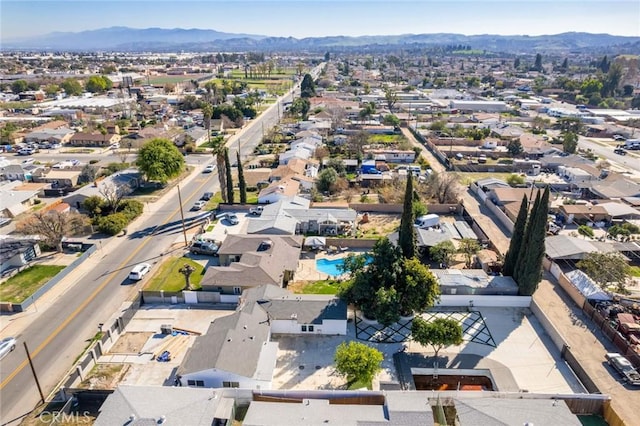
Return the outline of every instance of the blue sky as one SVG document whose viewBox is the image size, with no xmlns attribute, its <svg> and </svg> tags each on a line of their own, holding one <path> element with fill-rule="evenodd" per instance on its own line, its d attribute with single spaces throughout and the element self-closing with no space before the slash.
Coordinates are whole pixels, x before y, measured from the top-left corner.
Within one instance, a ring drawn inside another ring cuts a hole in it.
<svg viewBox="0 0 640 426">
<path fill-rule="evenodd" d="M 163 0 L 86 0 L 82 1 L 62 0 L 0 0 L 0 36 L 4 39 L 44 34 L 56 31 L 75 32 L 112 26 L 213 29 L 225 32 L 258 34 L 272 36 L 312 37 L 334 35 L 388 35 L 412 33 L 434 33 L 441 32 L 471 34 L 535 35 L 577 31 L 633 36 L 640 36 L 640 0 L 498 0 L 490 1 L 474 0 L 422 1 L 366 0 L 252 0 L 207 0 L 193 1 Z"/>
</svg>

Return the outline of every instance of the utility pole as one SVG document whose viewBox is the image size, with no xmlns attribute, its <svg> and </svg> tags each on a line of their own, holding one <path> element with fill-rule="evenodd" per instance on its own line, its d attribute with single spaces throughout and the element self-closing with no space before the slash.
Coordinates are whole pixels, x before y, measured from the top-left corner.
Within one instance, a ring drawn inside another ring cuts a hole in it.
<svg viewBox="0 0 640 426">
<path fill-rule="evenodd" d="M 184 239 L 185 246 L 189 245 L 188 244 L 187 236 L 186 231 L 184 217 L 182 201 L 181 196 L 180 188 L 179 184 L 177 185 L 179 201 L 181 218 L 182 228 Z"/>
<path fill-rule="evenodd" d="M 242 157 L 241 150 L 241 141 L 239 137 L 238 140 L 238 154 L 240 158 Z M 238 166 L 239 167 L 240 167 L 239 163 Z"/>
<path fill-rule="evenodd" d="M 28 348 L 26 342 L 23 342 L 23 343 L 29 363 L 31 369 L 41 398 L 41 402 L 43 403 L 45 402 L 45 398 L 38 379 Z"/>
</svg>

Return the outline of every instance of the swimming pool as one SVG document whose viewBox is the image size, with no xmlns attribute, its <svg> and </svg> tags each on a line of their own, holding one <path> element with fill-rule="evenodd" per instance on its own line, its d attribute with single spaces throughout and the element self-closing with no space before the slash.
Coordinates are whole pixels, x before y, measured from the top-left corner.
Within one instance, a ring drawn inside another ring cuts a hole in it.
<svg viewBox="0 0 640 426">
<path fill-rule="evenodd" d="M 344 273 L 341 268 L 344 263 L 344 258 L 330 260 L 330 259 L 323 258 L 316 260 L 316 268 L 318 271 L 331 276 L 338 276 Z M 370 264 L 373 260 L 371 256 L 366 256 L 366 264 Z"/>
</svg>

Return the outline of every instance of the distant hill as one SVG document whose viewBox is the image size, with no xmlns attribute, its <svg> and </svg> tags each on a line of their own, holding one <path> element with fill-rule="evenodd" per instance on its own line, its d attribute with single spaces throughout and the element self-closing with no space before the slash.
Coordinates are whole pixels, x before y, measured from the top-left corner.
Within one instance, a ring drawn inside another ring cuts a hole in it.
<svg viewBox="0 0 640 426">
<path fill-rule="evenodd" d="M 366 36 L 357 37 L 341 36 L 316 37 L 299 39 L 288 37 L 270 37 L 259 35 L 227 33 L 213 30 L 193 29 L 164 29 L 158 28 L 136 29 L 125 27 L 112 27 L 74 33 L 66 32 L 57 32 L 42 36 L 10 40 L 3 40 L 3 50 L 58 50 L 81 51 L 91 50 L 114 51 L 151 51 L 164 52 L 181 50 L 190 51 L 241 50 L 266 51 L 271 50 L 288 51 L 299 50 L 320 51 L 330 49 L 381 49 L 397 47 L 423 47 L 461 45 L 468 46 L 472 49 L 492 52 L 519 53 L 545 52 L 550 53 L 598 51 L 614 48 L 620 52 L 633 52 L 640 44 L 640 37 L 613 36 L 608 34 L 597 34 L 572 32 L 553 35 L 534 36 L 466 35 L 445 33 Z"/>
</svg>

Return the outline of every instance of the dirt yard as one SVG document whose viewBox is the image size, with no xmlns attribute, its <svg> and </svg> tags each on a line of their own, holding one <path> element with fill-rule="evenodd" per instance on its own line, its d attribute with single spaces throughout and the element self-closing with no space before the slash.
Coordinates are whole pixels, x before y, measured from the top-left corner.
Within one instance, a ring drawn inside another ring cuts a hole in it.
<svg viewBox="0 0 640 426">
<path fill-rule="evenodd" d="M 129 369 L 129 364 L 96 364 L 87 377 L 87 378 L 80 383 L 79 388 L 90 389 L 115 389 L 118 385 Z"/>
<path fill-rule="evenodd" d="M 145 344 L 154 333 L 148 332 L 127 332 L 120 336 L 109 352 L 111 354 L 138 354 L 142 349 Z"/>
<path fill-rule="evenodd" d="M 368 223 L 362 223 L 362 216 L 358 220 L 358 234 L 365 238 L 372 238 L 385 236 L 396 231 L 400 224 L 401 214 L 370 214 L 368 216 Z"/>
</svg>

